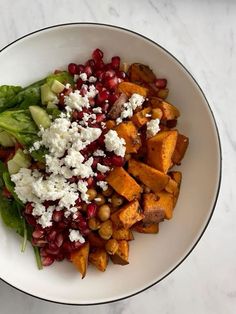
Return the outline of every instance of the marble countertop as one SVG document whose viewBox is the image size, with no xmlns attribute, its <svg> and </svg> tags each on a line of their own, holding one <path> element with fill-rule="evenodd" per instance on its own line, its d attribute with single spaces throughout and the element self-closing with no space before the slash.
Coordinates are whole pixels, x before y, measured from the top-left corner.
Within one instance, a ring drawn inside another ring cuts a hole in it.
<svg viewBox="0 0 236 314">
<path fill-rule="evenodd" d="M 236 114 L 235 93 L 236 71 L 236 18 L 236 2 L 228 0 L 202 0 L 198 1 L 172 0 L 159 1 L 153 0 L 121 0 L 117 1 L 107 0 L 56 0 L 52 1 L 36 0 L 24 0 L 12 1 L 0 0 L 0 48 L 21 36 L 37 29 L 54 24 L 70 22 L 99 22 L 117 25 L 134 30 L 152 39 L 162 45 L 178 58 L 190 71 L 199 83 L 206 95 L 212 108 L 219 128 L 223 153 L 223 174 L 221 190 L 213 218 L 202 239 L 193 252 L 182 265 L 167 278 L 157 285 L 146 291 L 132 298 L 111 304 L 89 307 L 78 307 L 59 305 L 41 301 L 26 295 L 12 288 L 0 281 L 0 313 L 4 314 L 17 312 L 18 314 L 61 313 L 97 313 L 120 313 L 124 314 L 141 313 L 151 314 L 156 313 L 209 314 L 236 313 L 236 247 L 233 242 L 236 238 L 236 196 L 234 184 L 236 173 L 236 133 L 234 129 Z"/>
</svg>

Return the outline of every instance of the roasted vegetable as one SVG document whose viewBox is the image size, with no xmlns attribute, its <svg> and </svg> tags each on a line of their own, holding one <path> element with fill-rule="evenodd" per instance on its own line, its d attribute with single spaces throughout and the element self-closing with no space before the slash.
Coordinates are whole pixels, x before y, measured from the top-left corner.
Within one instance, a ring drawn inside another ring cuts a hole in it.
<svg viewBox="0 0 236 314">
<path fill-rule="evenodd" d="M 178 133 L 175 129 L 170 131 L 162 131 L 160 132 L 156 135 L 147 140 L 147 163 L 151 166 L 161 171 L 162 172 L 167 173 L 169 169 L 172 165 L 172 156 L 175 149 Z"/>
<path fill-rule="evenodd" d="M 87 269 L 88 262 L 89 250 L 90 246 L 88 242 L 87 242 L 81 246 L 77 251 L 73 251 L 71 254 L 71 260 L 72 262 L 81 274 L 82 275 L 82 279 L 85 277 Z"/>
<path fill-rule="evenodd" d="M 110 110 L 108 113 L 108 118 L 115 120 L 116 119 L 120 116 L 122 109 L 124 104 L 128 99 L 127 95 L 125 93 L 121 93 L 121 94 L 117 100 L 115 101 Z"/>
<path fill-rule="evenodd" d="M 132 232 L 130 229 L 120 228 L 116 229 L 116 227 L 113 231 L 112 237 L 117 240 L 124 240 L 129 241 L 134 239 Z"/>
<path fill-rule="evenodd" d="M 124 139 L 126 143 L 126 153 L 137 153 L 137 152 L 141 145 L 141 140 L 136 127 L 135 126 L 132 121 L 126 121 L 121 123 L 113 129 L 117 132 L 119 137 Z"/>
<path fill-rule="evenodd" d="M 143 194 L 143 203 L 144 217 L 143 222 L 146 223 L 156 223 L 156 224 L 164 220 L 165 215 L 165 211 L 163 207 L 159 205 L 159 197 L 157 196 L 153 193 Z"/>
<path fill-rule="evenodd" d="M 124 197 L 129 201 L 131 201 L 138 198 L 141 192 L 141 188 L 138 184 L 128 173 L 128 172 L 121 167 L 115 167 L 109 174 L 106 179 L 107 181 L 116 192 Z"/>
<path fill-rule="evenodd" d="M 151 189 L 152 191 L 157 193 L 164 189 L 167 184 L 169 180 L 169 176 L 163 173 L 158 170 L 151 167 L 141 162 L 137 161 L 133 159 L 130 159 L 128 163 L 128 172 L 143 183 L 145 185 Z"/>
<path fill-rule="evenodd" d="M 139 85 L 129 82 L 122 81 L 118 86 L 118 91 L 122 93 L 122 92 L 126 94 L 129 98 L 133 95 L 132 94 L 136 93 L 146 98 L 148 93 L 148 89 Z"/>
<path fill-rule="evenodd" d="M 119 246 L 118 249 L 115 254 L 110 256 L 113 263 L 116 264 L 125 265 L 129 264 L 128 260 L 129 254 L 129 243 L 127 241 L 123 240 L 119 241 L 118 242 Z"/>
<path fill-rule="evenodd" d="M 104 248 L 107 241 L 103 239 L 97 234 L 93 232 L 90 232 L 88 235 L 88 240 L 90 244 L 91 248 Z"/>
<path fill-rule="evenodd" d="M 136 125 L 137 128 L 139 128 L 145 125 L 150 119 L 151 115 L 150 113 L 152 109 L 150 108 L 152 107 L 148 107 L 134 114 L 132 118 L 131 117 L 132 122 Z"/>
<path fill-rule="evenodd" d="M 137 223 L 132 227 L 132 231 L 133 230 L 140 233 L 151 234 L 155 234 L 159 232 L 159 225 L 156 223 L 147 224 L 142 221 L 141 221 Z"/>
<path fill-rule="evenodd" d="M 178 134 L 177 140 L 174 152 L 172 158 L 173 163 L 179 165 L 185 154 L 189 144 L 189 138 L 181 134 Z"/>
<path fill-rule="evenodd" d="M 103 272 L 106 270 L 109 261 L 109 257 L 105 249 L 103 249 L 99 248 L 89 254 L 89 263 L 90 263 L 96 267 L 99 270 Z"/>
<path fill-rule="evenodd" d="M 168 220 L 172 218 L 173 211 L 174 207 L 174 196 L 167 192 L 163 191 L 157 194 L 157 195 L 159 198 L 157 202 L 157 206 L 161 209 L 163 209 L 165 213 L 165 219 L 169 219 Z"/>
<path fill-rule="evenodd" d="M 146 65 L 145 65 L 138 63 L 134 63 L 130 65 L 128 73 L 131 82 L 139 82 L 152 83 L 156 78 L 152 70 Z"/>
<path fill-rule="evenodd" d="M 150 102 L 153 108 L 157 108 L 161 109 L 163 114 L 162 116 L 162 120 L 173 120 L 177 119 L 180 115 L 180 113 L 178 109 L 173 105 L 165 101 L 158 99 L 160 98 L 152 97 L 150 100 Z"/>
<path fill-rule="evenodd" d="M 182 179 L 182 173 L 178 171 L 173 171 L 168 174 L 171 176 L 172 180 L 174 180 L 177 184 L 177 188 L 174 194 L 174 207 L 175 207 L 179 196 L 181 183 Z"/>
</svg>

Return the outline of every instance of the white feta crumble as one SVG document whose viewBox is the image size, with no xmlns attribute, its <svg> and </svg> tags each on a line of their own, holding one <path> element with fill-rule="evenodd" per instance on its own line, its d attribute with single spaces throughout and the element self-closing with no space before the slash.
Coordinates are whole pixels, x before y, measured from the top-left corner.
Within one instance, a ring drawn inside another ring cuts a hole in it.
<svg viewBox="0 0 236 314">
<path fill-rule="evenodd" d="M 77 163 L 82 163 L 84 160 L 84 156 L 78 151 L 72 148 L 70 148 L 65 158 L 64 157 L 64 162 L 66 166 L 70 167 L 74 167 L 74 168 L 79 164 Z"/>
<path fill-rule="evenodd" d="M 83 96 L 81 95 L 79 90 L 75 90 L 75 91 L 70 93 L 69 95 L 64 97 L 65 105 L 73 109 L 77 109 L 78 111 L 82 111 L 83 108 L 88 108 L 90 107 L 89 100 L 87 95 Z"/>
<path fill-rule="evenodd" d="M 101 107 L 97 107 L 92 109 L 94 113 L 102 113 L 102 111 Z"/>
<path fill-rule="evenodd" d="M 103 165 L 99 163 L 97 163 L 97 170 L 101 172 L 102 173 L 106 173 L 106 172 L 110 171 L 110 167 Z"/>
<path fill-rule="evenodd" d="M 97 81 L 97 78 L 93 76 L 90 76 L 88 80 L 90 83 L 93 83 Z"/>
<path fill-rule="evenodd" d="M 100 149 L 97 149 L 93 154 L 93 156 L 104 157 L 106 157 L 106 155 L 104 151 Z"/>
<path fill-rule="evenodd" d="M 87 82 L 88 77 L 87 79 L 87 74 L 86 73 L 82 73 L 78 76 L 82 79 L 81 80 L 85 82 L 86 80 Z"/>
<path fill-rule="evenodd" d="M 89 90 L 87 92 L 86 96 L 89 98 L 94 98 L 98 93 L 98 92 L 95 87 L 96 86 L 92 85 L 90 87 L 89 85 Z"/>
<path fill-rule="evenodd" d="M 99 181 L 96 183 L 97 185 L 98 186 L 104 191 L 107 190 L 108 186 L 108 183 L 105 181 Z"/>
<path fill-rule="evenodd" d="M 78 188 L 79 192 L 80 190 L 81 195 L 81 199 L 87 203 L 89 203 L 88 200 L 88 194 L 85 193 L 88 191 L 87 182 L 85 182 L 81 180 L 79 180 L 77 184 Z"/>
<path fill-rule="evenodd" d="M 53 212 L 55 208 L 54 206 L 49 206 L 42 214 L 37 220 L 38 223 L 44 228 L 52 226 L 52 218 Z"/>
<path fill-rule="evenodd" d="M 137 108 L 142 106 L 142 105 L 145 100 L 146 99 L 142 96 L 138 94 L 134 93 L 129 99 L 128 102 L 124 103 L 123 106 L 120 116 L 116 119 L 116 123 L 119 124 L 121 123 L 123 119 L 130 118 L 132 117 L 134 112 Z"/>
<path fill-rule="evenodd" d="M 153 119 L 148 122 L 147 123 L 147 133 L 146 131 L 147 138 L 153 137 L 154 136 L 160 131 L 160 127 L 159 126 L 160 120 L 158 119 Z"/>
<path fill-rule="evenodd" d="M 79 230 L 70 229 L 69 232 L 69 238 L 71 242 L 75 242 L 79 241 L 81 244 L 84 243 L 85 243 L 85 239 L 84 238 L 81 234 Z"/>
<path fill-rule="evenodd" d="M 115 154 L 119 156 L 124 157 L 126 148 L 125 145 L 125 141 L 124 139 L 119 137 L 116 131 L 112 130 L 109 130 L 108 133 L 105 134 L 105 141 L 104 139 L 106 150 L 110 152 L 113 151 L 114 151 Z"/>
</svg>

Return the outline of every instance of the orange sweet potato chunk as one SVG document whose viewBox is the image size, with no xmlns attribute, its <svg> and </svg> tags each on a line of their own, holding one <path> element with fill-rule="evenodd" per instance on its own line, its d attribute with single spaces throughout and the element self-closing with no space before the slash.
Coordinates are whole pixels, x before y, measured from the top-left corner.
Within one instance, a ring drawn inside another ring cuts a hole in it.
<svg viewBox="0 0 236 314">
<path fill-rule="evenodd" d="M 159 232 L 159 224 L 155 223 L 153 223 L 147 224 L 142 221 L 137 223 L 132 227 L 132 231 L 133 230 L 140 233 L 151 234 L 155 234 Z"/>
<path fill-rule="evenodd" d="M 160 222 L 164 220 L 165 215 L 165 211 L 163 207 L 159 205 L 159 197 L 158 197 L 153 193 L 148 193 L 143 195 L 143 203 L 144 217 L 143 222 L 146 223 L 154 223 L 158 224 Z"/>
<path fill-rule="evenodd" d="M 116 192 L 124 197 L 129 201 L 139 198 L 140 194 L 142 190 L 140 186 L 129 174 L 124 168 L 120 167 L 115 167 L 109 174 L 106 179 L 106 180 L 110 185 Z"/>
<path fill-rule="evenodd" d="M 155 79 L 156 77 L 152 70 L 146 65 L 145 65 L 138 63 L 134 63 L 130 65 L 128 73 L 129 77 L 132 82 L 139 82 L 152 83 Z"/>
<path fill-rule="evenodd" d="M 114 264 L 125 265 L 129 264 L 128 258 L 129 256 L 129 243 L 127 241 L 123 240 L 119 241 L 118 240 L 119 245 L 118 249 L 115 254 L 110 256 L 111 259 Z"/>
<path fill-rule="evenodd" d="M 172 179 L 170 180 L 174 180 L 176 182 L 177 186 L 177 187 L 173 194 L 174 198 L 174 207 L 175 207 L 179 196 L 181 183 L 182 179 L 182 173 L 179 171 L 171 171 L 169 174 Z"/>
<path fill-rule="evenodd" d="M 132 118 L 131 117 L 132 122 L 136 125 L 137 128 L 139 128 L 146 124 L 150 119 L 151 118 L 146 115 L 150 114 L 151 110 L 152 110 L 151 107 L 148 107 L 134 114 Z"/>
<path fill-rule="evenodd" d="M 161 109 L 163 114 L 162 116 L 162 120 L 176 120 L 180 115 L 180 113 L 178 109 L 173 105 L 157 97 L 152 97 L 150 100 L 151 106 L 154 108 L 159 108 Z"/>
<path fill-rule="evenodd" d="M 189 144 L 189 138 L 181 134 L 178 134 L 176 145 L 172 158 L 173 163 L 179 165 L 185 154 Z"/>
<path fill-rule="evenodd" d="M 169 169 L 172 165 L 172 156 L 175 149 L 178 133 L 175 129 L 170 131 L 162 131 L 153 137 L 149 138 L 147 142 L 147 163 L 151 166 L 162 172 L 167 173 Z"/>
<path fill-rule="evenodd" d="M 128 121 L 121 123 L 115 127 L 115 131 L 117 132 L 119 137 L 124 139 L 126 143 L 126 153 L 137 153 L 137 152 L 141 145 L 141 140 L 139 134 L 138 136 L 138 131 L 132 121 Z"/>
<path fill-rule="evenodd" d="M 142 214 L 141 209 L 138 201 L 136 200 L 133 201 L 125 205 L 119 210 L 118 217 L 121 224 L 123 228 L 128 229 L 137 222 L 143 219 L 144 217 L 143 212 Z"/>
<path fill-rule="evenodd" d="M 97 269 L 103 272 L 106 270 L 109 261 L 109 257 L 105 249 L 97 248 L 99 249 L 97 249 L 89 254 L 89 262 L 94 265 Z"/>
<path fill-rule="evenodd" d="M 161 192 L 156 195 L 159 197 L 159 198 L 157 202 L 157 206 L 158 206 L 164 210 L 165 215 L 165 219 L 171 219 L 173 215 L 174 203 L 174 196 L 171 194 L 164 191 Z"/>
<path fill-rule="evenodd" d="M 87 269 L 88 262 L 89 250 L 90 246 L 88 242 L 87 242 L 77 250 L 71 253 L 71 260 L 72 262 L 81 274 L 82 275 L 82 279 L 85 277 Z"/>
<path fill-rule="evenodd" d="M 114 128 L 116 124 L 114 120 L 107 120 L 106 123 L 106 128 L 109 129 L 109 130 Z"/>
<path fill-rule="evenodd" d="M 118 240 L 123 240 L 130 241 L 134 239 L 132 232 L 130 229 L 120 228 L 114 228 L 113 231 L 112 238 Z"/>
<path fill-rule="evenodd" d="M 146 98 L 148 93 L 148 89 L 144 87 L 138 85 L 130 82 L 121 82 L 118 86 L 118 91 L 121 92 L 125 93 L 128 97 L 130 97 L 135 93 L 139 94 Z"/>
<path fill-rule="evenodd" d="M 137 161 L 134 159 L 130 159 L 128 165 L 128 172 L 143 183 L 145 185 L 151 189 L 152 191 L 157 193 L 164 189 L 167 184 L 169 180 L 169 176 L 152 167 L 141 162 Z"/>
</svg>

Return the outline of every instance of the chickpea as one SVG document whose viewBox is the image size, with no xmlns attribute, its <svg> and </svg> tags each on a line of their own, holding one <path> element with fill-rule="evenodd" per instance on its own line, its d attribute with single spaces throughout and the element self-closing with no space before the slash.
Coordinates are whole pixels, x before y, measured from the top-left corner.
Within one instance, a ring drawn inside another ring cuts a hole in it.
<svg viewBox="0 0 236 314">
<path fill-rule="evenodd" d="M 104 222 L 101 225 L 100 230 L 99 228 L 98 232 L 101 238 L 106 240 L 110 239 L 111 235 L 112 237 L 113 229 L 111 220 L 108 220 Z"/>
<path fill-rule="evenodd" d="M 108 254 L 113 255 L 116 253 L 119 247 L 118 241 L 114 239 L 109 239 L 106 244 L 105 247 L 106 250 Z"/>
<path fill-rule="evenodd" d="M 95 199 L 94 198 L 95 203 L 99 206 L 105 204 L 106 201 L 104 196 L 103 195 L 99 193 L 99 195 L 98 193 Z"/>
<path fill-rule="evenodd" d="M 114 207 L 118 207 L 122 205 L 124 201 L 124 198 L 121 196 L 117 194 L 113 194 L 111 198 L 111 202 L 113 206 Z"/>
<path fill-rule="evenodd" d="M 91 230 L 97 230 L 99 229 L 101 225 L 98 219 L 94 217 L 92 219 L 91 217 L 88 221 L 88 225 Z"/>
<path fill-rule="evenodd" d="M 95 199 L 97 195 L 97 191 L 96 190 L 91 188 L 92 189 L 88 189 L 86 193 L 88 196 L 88 200 L 91 201 Z"/>
<path fill-rule="evenodd" d="M 150 193 L 151 191 L 151 189 L 149 187 L 145 186 L 144 189 L 144 193 Z"/>
<path fill-rule="evenodd" d="M 152 119 L 161 119 L 161 118 L 163 114 L 161 109 L 159 108 L 155 108 L 153 109 L 152 110 L 152 114 L 151 112 L 152 116 Z"/>
<path fill-rule="evenodd" d="M 132 154 L 125 154 L 125 159 L 126 161 L 130 160 L 132 156 L 130 155 Z"/>
<path fill-rule="evenodd" d="M 105 221 L 109 219 L 110 218 L 110 214 L 111 210 L 109 206 L 110 205 L 105 204 L 101 206 L 100 206 L 98 210 L 98 216 L 101 221 Z"/>
<path fill-rule="evenodd" d="M 114 190 L 113 190 L 111 186 L 108 186 L 108 188 L 102 192 L 103 195 L 107 197 L 111 196 Z"/>
</svg>

